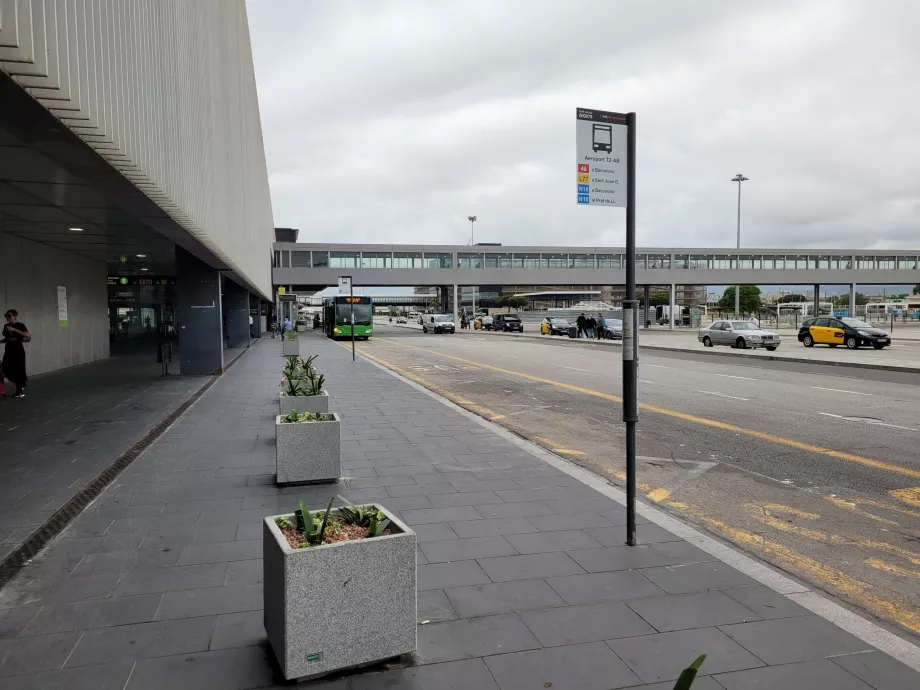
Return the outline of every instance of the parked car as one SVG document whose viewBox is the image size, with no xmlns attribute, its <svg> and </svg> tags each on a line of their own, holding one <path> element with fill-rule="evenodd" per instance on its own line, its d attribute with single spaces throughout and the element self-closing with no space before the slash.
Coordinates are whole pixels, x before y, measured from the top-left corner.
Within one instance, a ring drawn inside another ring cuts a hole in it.
<svg viewBox="0 0 920 690">
<path fill-rule="evenodd" d="M 519 317 L 515 314 L 498 314 L 493 317 L 493 322 L 492 329 L 496 331 L 510 332 L 514 331 L 523 332 L 523 325 Z"/>
<path fill-rule="evenodd" d="M 493 326 L 493 317 L 488 315 L 484 315 L 479 317 L 478 316 L 474 324 L 474 329 L 488 330 L 492 330 Z"/>
<path fill-rule="evenodd" d="M 618 319 L 606 319 L 606 327 L 603 331 L 602 337 L 605 339 L 618 340 L 622 340 L 623 336 L 623 327 L 622 320 Z"/>
<path fill-rule="evenodd" d="M 546 317 L 541 324 L 541 334 L 559 335 L 564 336 L 568 335 L 571 325 L 566 319 L 558 317 Z"/>
<path fill-rule="evenodd" d="M 759 329 L 755 324 L 748 321 L 728 320 L 719 320 L 714 322 L 708 327 L 699 329 L 698 339 L 704 346 L 725 345 L 738 348 L 764 348 L 769 351 L 775 351 L 781 343 L 780 336 L 773 332 Z"/>
<path fill-rule="evenodd" d="M 832 348 L 844 343 L 848 349 L 856 349 L 863 345 L 871 346 L 879 351 L 892 343 L 888 332 L 874 327 L 868 323 L 854 318 L 819 317 L 806 320 L 801 326 L 798 335 L 798 340 L 807 347 L 811 347 L 815 344 L 826 344 Z"/>
<path fill-rule="evenodd" d="M 399 315 L 401 316 L 397 316 L 396 323 L 398 324 L 402 323 L 403 324 L 407 324 L 408 322 L 407 317 L 403 315 Z"/>
<path fill-rule="evenodd" d="M 455 333 L 456 327 L 451 316 L 440 314 L 435 315 L 424 315 L 423 332 L 427 333 L 431 332 L 436 333 Z"/>
</svg>

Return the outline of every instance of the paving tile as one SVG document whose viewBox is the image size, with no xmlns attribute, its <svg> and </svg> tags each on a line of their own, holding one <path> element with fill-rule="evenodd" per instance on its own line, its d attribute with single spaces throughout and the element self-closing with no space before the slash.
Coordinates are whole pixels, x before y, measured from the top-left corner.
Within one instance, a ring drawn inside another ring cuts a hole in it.
<svg viewBox="0 0 920 690">
<path fill-rule="evenodd" d="M 568 551 L 582 549 L 598 548 L 602 546 L 585 532 L 580 530 L 545 532 L 530 534 L 509 535 L 505 537 L 521 554 L 535 553 L 542 553 L 556 551 Z"/>
<path fill-rule="evenodd" d="M 432 496 L 436 495 L 457 493 L 457 489 L 452 485 L 446 481 L 442 483 L 432 483 L 419 485 L 399 486 L 389 486 L 386 490 L 388 495 L 394 498 L 419 495 Z"/>
<path fill-rule="evenodd" d="M 412 510 L 402 511 L 403 520 L 409 525 L 437 523 L 478 519 L 481 515 L 471 506 L 464 506 L 460 507 L 454 507 Z"/>
<path fill-rule="evenodd" d="M 81 668 L 74 668 L 36 673 L 31 673 L 5 678 L 3 682 L 3 690 L 122 690 L 134 666 L 134 661 L 117 661 L 119 662 Z"/>
<path fill-rule="evenodd" d="M 557 514 L 596 513 L 605 512 L 616 508 L 618 504 L 587 487 L 579 486 L 578 493 L 584 494 L 576 497 L 570 496 L 546 501 L 547 505 Z M 560 489 L 564 494 L 573 492 L 573 489 Z M 637 524 L 642 524 L 641 516 L 637 516 Z"/>
<path fill-rule="evenodd" d="M 511 490 L 519 487 L 516 482 L 510 479 L 486 480 L 480 480 L 468 475 L 455 479 L 451 479 L 450 483 L 460 492 L 488 491 Z"/>
<path fill-rule="evenodd" d="M 682 539 L 654 524 L 636 524 L 636 544 L 654 544 L 664 542 L 676 542 Z M 625 526 L 614 527 L 585 530 L 605 546 L 618 546 L 626 544 L 626 531 Z"/>
<path fill-rule="evenodd" d="M 489 536 L 464 539 L 457 539 L 438 542 L 425 542 L 419 546 L 429 562 L 434 563 L 513 555 L 518 553 L 503 536 Z"/>
<path fill-rule="evenodd" d="M 864 653 L 834 657 L 830 660 L 840 666 L 866 683 L 876 690 L 901 690 L 909 688 L 920 688 L 920 674 L 902 663 L 879 651 L 873 651 Z M 812 685 L 808 690 L 820 686 Z"/>
<path fill-rule="evenodd" d="M 493 582 L 501 582 L 577 574 L 581 574 L 585 571 L 563 551 L 546 553 L 479 559 L 479 564 Z"/>
<path fill-rule="evenodd" d="M 110 626 L 117 626 L 153 620 L 164 594 L 156 593 L 63 604 L 56 604 L 43 607 L 23 631 L 22 635 L 39 635 Z"/>
<path fill-rule="evenodd" d="M 64 578 L 41 578 L 34 580 L 19 578 L 13 581 L 0 591 L 0 607 L 12 607 L 33 604 L 48 605 L 58 603 L 66 603 L 105 598 L 111 595 L 121 579 L 121 573 L 109 573 L 107 574 L 81 577 L 75 576 Z"/>
<path fill-rule="evenodd" d="M 763 585 L 725 589 L 725 594 L 753 611 L 758 618 L 765 619 L 781 618 L 813 615 L 811 612 L 788 598 Z"/>
<path fill-rule="evenodd" d="M 527 611 L 520 613 L 521 617 L 543 646 L 559 646 L 656 633 L 654 629 L 622 602 L 613 602 L 580 606 L 568 606 L 536 611 Z"/>
<path fill-rule="evenodd" d="M 478 506 L 477 510 L 483 518 L 493 518 L 526 517 L 540 515 L 550 515 L 556 513 L 543 502 L 521 502 L 519 503 L 493 504 Z"/>
<path fill-rule="evenodd" d="M 0 609 L 0 639 L 16 637 L 36 615 L 41 607 L 37 606 L 26 606 L 4 609 Z"/>
<path fill-rule="evenodd" d="M 700 654 L 706 653 L 707 657 L 700 673 L 707 675 L 763 666 L 763 662 L 716 628 L 701 628 L 697 629 L 607 641 L 607 643 L 628 666 L 645 682 L 671 681 L 676 679 L 684 668 L 694 661 Z"/>
<path fill-rule="evenodd" d="M 484 584 L 446 589 L 446 593 L 455 611 L 462 617 L 481 616 L 533 609 L 537 609 L 563 605 L 563 601 L 544 580 L 536 579 L 493 584 Z"/>
<path fill-rule="evenodd" d="M 494 492 L 462 492 L 464 493 L 432 495 L 430 499 L 433 505 L 437 507 L 466 506 L 482 505 L 496 503 L 503 503 L 502 499 L 497 496 Z"/>
<path fill-rule="evenodd" d="M 167 548 L 156 549 L 108 552 L 107 553 L 89 554 L 81 560 L 71 574 L 75 576 L 97 575 L 107 573 L 117 573 L 136 568 L 148 568 L 173 567 L 177 565 L 182 554 L 180 549 L 174 550 Z"/>
<path fill-rule="evenodd" d="M 414 525 L 412 528 L 415 533 L 419 544 L 431 541 L 441 541 L 451 539 L 458 539 L 457 535 L 447 523 L 432 523 L 426 524 Z"/>
<path fill-rule="evenodd" d="M 457 619 L 458 617 L 443 590 L 430 590 L 428 591 L 420 591 L 417 595 L 417 619 L 419 623 L 431 623 Z"/>
<path fill-rule="evenodd" d="M 416 565 L 428 565 L 429 563 L 428 559 L 425 557 L 424 553 L 421 549 L 421 544 L 417 542 L 416 547 Z"/>
<path fill-rule="evenodd" d="M 78 632 L 62 633 L 0 640 L 0 677 L 60 669 L 82 635 Z"/>
<path fill-rule="evenodd" d="M 588 572 L 599 572 L 651 567 L 665 565 L 671 563 L 670 559 L 648 546 L 639 545 L 635 546 L 622 546 L 594 549 L 571 550 L 570 556 Z"/>
<path fill-rule="evenodd" d="M 497 615 L 468 619 L 457 620 L 420 626 L 418 630 L 418 647 L 417 656 L 420 664 L 424 664 L 465 659 L 507 652 L 540 648 L 540 644 L 517 615 Z"/>
<path fill-rule="evenodd" d="M 870 690 L 870 686 L 864 683 L 829 660 L 824 659 L 814 661 L 761 668 L 717 675 L 715 678 L 725 690 L 761 690 L 765 688 L 775 688 L 785 690 L 814 690 L 818 689 L 847 690 Z M 906 690 L 910 686 L 897 686 L 898 690 Z"/>
<path fill-rule="evenodd" d="M 574 513 L 558 515 L 534 516 L 529 520 L 540 532 L 570 530 L 578 530 L 588 528 L 610 527 L 611 523 L 599 514 L 594 512 L 586 512 L 584 513 Z"/>
<path fill-rule="evenodd" d="M 488 577 L 476 561 L 470 560 L 450 563 L 445 563 L 417 566 L 417 587 L 419 592 L 461 586 L 481 584 L 490 582 Z"/>
<path fill-rule="evenodd" d="M 669 566 L 642 569 L 642 573 L 665 591 L 672 594 L 679 594 L 703 591 L 725 589 L 733 587 L 753 585 L 758 582 L 722 562 L 707 562 L 687 565 Z"/>
<path fill-rule="evenodd" d="M 626 602 L 629 607 L 641 616 L 660 632 L 666 632 L 694 628 L 708 627 L 726 624 L 749 622 L 760 619 L 752 611 L 717 590 L 703 593 L 680 595 L 666 595 L 635 599 Z"/>
<path fill-rule="evenodd" d="M 157 549 L 168 548 L 181 551 L 183 547 L 189 544 L 203 544 L 230 541 L 235 539 L 237 529 L 233 524 L 199 525 L 193 524 L 183 528 L 170 527 L 153 530 L 145 535 L 139 549 Z"/>
<path fill-rule="evenodd" d="M 211 640 L 210 650 L 257 645 L 267 638 L 264 627 L 264 616 L 262 610 L 255 610 L 217 616 Z"/>
<path fill-rule="evenodd" d="M 237 540 L 219 543 L 203 544 L 198 544 L 186 546 L 179 562 L 182 566 L 245 560 L 261 557 L 263 545 L 261 539 L 241 541 Z"/>
<path fill-rule="evenodd" d="M 501 690 L 527 690 L 550 687 L 554 690 L 610 690 L 636 684 L 638 679 L 622 661 L 601 642 L 563 646 L 534 651 L 504 654 L 488 657 L 484 659 Z"/>
<path fill-rule="evenodd" d="M 416 496 L 408 496 L 397 498 L 384 498 L 376 500 L 390 510 L 401 510 L 431 508 L 435 506 L 431 501 L 428 496 L 422 495 Z"/>
<path fill-rule="evenodd" d="M 484 519 L 450 523 L 451 529 L 461 538 L 466 538 L 512 534 L 536 533 L 537 529 L 527 520 L 523 518 L 502 518 L 500 519 Z"/>
<path fill-rule="evenodd" d="M 377 674 L 369 674 L 350 678 L 347 686 L 352 690 L 499 690 L 489 670 L 481 659 L 473 659 L 461 661 L 435 664 L 414 668 L 401 669 Z"/>
<path fill-rule="evenodd" d="M 114 596 L 123 596 L 142 593 L 165 592 L 206 587 L 215 587 L 223 585 L 228 565 L 225 563 L 210 564 L 148 570 L 137 570 L 129 571 L 115 589 Z"/>
<path fill-rule="evenodd" d="M 839 628 L 832 623 L 816 616 L 808 616 L 720 626 L 721 630 L 769 664 L 783 664 L 872 650 L 871 646 Z"/>
<path fill-rule="evenodd" d="M 244 690 L 271 685 L 273 674 L 272 661 L 267 650 L 262 647 L 245 647 L 138 660 L 125 690 L 175 690 L 179 688 L 193 688 L 197 690 Z"/>
<path fill-rule="evenodd" d="M 710 676 L 697 676 L 692 685 L 692 690 L 724 690 L 726 689 Z M 644 684 L 641 686 L 635 686 L 637 690 L 653 690 L 673 690 L 674 686 L 674 682 L 661 682 L 663 683 Z"/>
<path fill-rule="evenodd" d="M 231 562 L 228 566 L 225 581 L 225 585 L 238 585 L 257 584 L 263 582 L 263 564 L 261 558 L 252 560 L 240 561 Z"/>
<path fill-rule="evenodd" d="M 656 595 L 662 591 L 637 571 L 626 570 L 620 571 L 547 578 L 547 582 L 570 606 L 595 602 L 605 602 Z"/>
<path fill-rule="evenodd" d="M 672 542 L 653 543 L 651 547 L 664 555 L 669 557 L 674 564 L 688 564 L 700 562 L 717 561 L 718 559 L 710 554 L 687 542 L 683 541 L 676 541 Z"/>
<path fill-rule="evenodd" d="M 263 605 L 262 590 L 261 584 L 214 587 L 168 592 L 165 597 L 156 615 L 156 620 L 162 620 L 232 613 L 261 609 Z"/>
<path fill-rule="evenodd" d="M 88 666 L 105 663 L 111 660 L 132 660 L 204 651 L 208 649 L 214 626 L 214 617 L 199 617 L 180 620 L 160 621 L 90 630 L 82 636 L 73 653 L 67 661 L 67 667 Z"/>
</svg>

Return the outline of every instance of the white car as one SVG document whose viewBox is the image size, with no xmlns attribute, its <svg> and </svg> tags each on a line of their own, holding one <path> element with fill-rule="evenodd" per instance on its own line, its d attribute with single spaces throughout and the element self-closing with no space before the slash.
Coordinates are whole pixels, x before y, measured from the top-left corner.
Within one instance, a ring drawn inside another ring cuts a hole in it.
<svg viewBox="0 0 920 690">
<path fill-rule="evenodd" d="M 714 322 L 708 327 L 699 329 L 698 339 L 704 346 L 725 345 L 735 348 L 763 348 L 769 351 L 775 351 L 781 343 L 780 336 L 776 333 L 760 329 L 753 323 L 749 321 L 731 320 L 719 320 Z"/>
<path fill-rule="evenodd" d="M 438 314 L 436 315 L 425 315 L 423 322 L 423 333 L 455 333 L 456 327 L 451 316 Z"/>
</svg>

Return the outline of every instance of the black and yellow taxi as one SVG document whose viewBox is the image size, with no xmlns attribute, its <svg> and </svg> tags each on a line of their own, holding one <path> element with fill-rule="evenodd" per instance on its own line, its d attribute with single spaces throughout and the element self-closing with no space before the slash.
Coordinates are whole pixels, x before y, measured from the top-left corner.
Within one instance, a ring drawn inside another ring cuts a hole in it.
<svg viewBox="0 0 920 690">
<path fill-rule="evenodd" d="M 829 316 L 809 319 L 803 322 L 798 333 L 798 340 L 807 347 L 811 347 L 817 344 L 825 344 L 833 348 L 839 345 L 844 345 L 849 349 L 856 349 L 864 345 L 880 350 L 891 344 L 890 335 L 886 331 L 876 328 L 861 320 L 847 317 L 839 318 Z"/>
</svg>

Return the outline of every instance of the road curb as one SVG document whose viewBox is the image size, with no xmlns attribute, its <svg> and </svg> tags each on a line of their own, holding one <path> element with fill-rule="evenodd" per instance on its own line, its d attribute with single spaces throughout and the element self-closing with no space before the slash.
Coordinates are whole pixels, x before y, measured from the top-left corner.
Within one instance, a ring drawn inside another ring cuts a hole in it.
<svg viewBox="0 0 920 690">
<path fill-rule="evenodd" d="M 823 360 L 816 360 L 780 355 L 760 355 L 752 356 L 726 348 L 698 349 L 641 344 L 641 329 L 640 332 L 640 351 L 677 352 L 712 357 L 730 357 L 744 359 L 754 362 L 761 361 L 768 361 L 863 369 L 904 373 L 920 374 L 920 366 L 914 367 L 858 362 L 847 362 Z M 526 341 L 545 344 L 567 343 L 563 346 L 586 347 L 621 347 L 621 341 L 593 341 L 585 339 L 548 338 L 524 335 Z M 490 334 L 502 337 L 523 337 L 518 334 L 488 331 Z M 457 330 L 459 335 L 479 335 L 479 332 L 465 332 Z"/>
<path fill-rule="evenodd" d="M 637 499 L 637 512 L 655 524 L 671 532 L 760 583 L 915 670 L 920 672 L 920 647 L 832 600 L 829 595 L 820 594 L 767 564 L 745 554 L 673 516 Z M 361 354 L 365 361 L 474 422 L 544 462 L 556 468 L 621 505 L 626 505 L 625 493 L 602 477 L 563 458 L 493 422 L 489 421 L 415 382 Z"/>
</svg>

